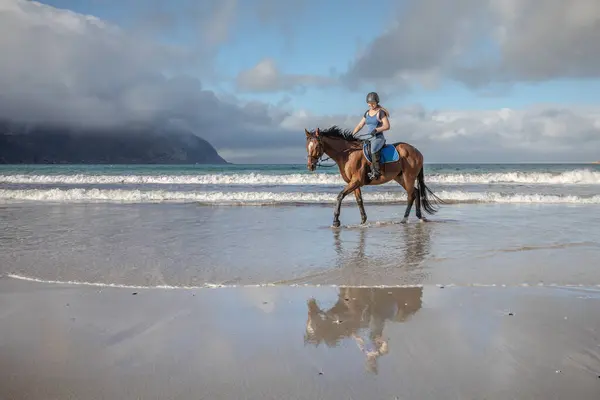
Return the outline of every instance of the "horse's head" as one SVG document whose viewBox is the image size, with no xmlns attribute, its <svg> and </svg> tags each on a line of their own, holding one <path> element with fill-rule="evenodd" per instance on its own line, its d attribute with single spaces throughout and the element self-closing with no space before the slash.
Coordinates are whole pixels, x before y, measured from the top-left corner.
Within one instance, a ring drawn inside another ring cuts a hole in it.
<svg viewBox="0 0 600 400">
<path fill-rule="evenodd" d="M 320 158 L 324 155 L 324 148 L 320 136 L 319 128 L 317 128 L 314 134 L 305 129 L 306 137 L 307 163 L 307 167 L 310 171 L 314 171 L 316 168 Z"/>
</svg>

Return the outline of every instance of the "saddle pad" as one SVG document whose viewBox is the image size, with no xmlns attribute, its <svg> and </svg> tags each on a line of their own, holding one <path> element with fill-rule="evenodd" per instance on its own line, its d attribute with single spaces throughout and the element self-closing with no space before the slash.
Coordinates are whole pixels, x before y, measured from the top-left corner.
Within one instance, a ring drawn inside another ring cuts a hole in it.
<svg viewBox="0 0 600 400">
<path fill-rule="evenodd" d="M 387 144 L 380 150 L 380 163 L 386 163 L 395 162 L 399 161 L 399 154 L 396 148 L 391 144 Z M 369 162 L 372 162 L 370 152 L 368 148 L 368 143 L 363 144 L 363 153 Z"/>
</svg>

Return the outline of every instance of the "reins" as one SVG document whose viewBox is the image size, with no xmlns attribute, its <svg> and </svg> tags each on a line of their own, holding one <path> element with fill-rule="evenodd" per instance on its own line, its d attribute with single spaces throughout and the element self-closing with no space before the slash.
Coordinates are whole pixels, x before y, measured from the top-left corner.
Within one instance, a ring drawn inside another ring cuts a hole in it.
<svg viewBox="0 0 600 400">
<path fill-rule="evenodd" d="M 323 159 L 322 158 L 325 154 L 324 152 L 318 160 L 316 164 L 317 167 L 322 167 L 326 168 L 335 167 L 337 164 L 334 162 L 333 164 L 329 165 L 322 164 L 323 161 L 331 160 L 331 157 L 327 156 L 327 158 Z M 363 137 L 364 138 L 373 136 L 370 134 L 364 134 L 360 135 L 354 137 L 362 140 L 360 141 L 364 143 Z M 345 149 L 344 152 L 348 152 L 357 150 L 359 149 Z M 318 138 L 319 144 L 319 145 L 323 146 L 323 145 L 320 138 Z"/>
<path fill-rule="evenodd" d="M 317 161 L 316 166 L 319 167 L 324 167 L 326 168 L 333 167 L 337 165 L 335 162 L 333 164 L 329 165 L 322 164 L 321 162 L 326 161 L 331 159 L 332 158 L 328 156 L 326 159 L 321 159 L 321 158 Z M 324 152 L 323 154 L 325 154 Z"/>
<path fill-rule="evenodd" d="M 323 152 L 317 161 L 315 165 L 317 166 L 315 167 L 323 167 L 327 168 L 336 166 L 337 164 L 334 162 L 333 164 L 329 165 L 322 164 L 323 161 L 326 161 L 331 159 L 331 157 L 327 156 L 328 157 L 324 159 L 322 158 L 325 154 L 326 156 L 325 152 Z M 320 137 L 317 138 L 317 140 L 320 147 L 323 148 L 323 144 Z"/>
</svg>

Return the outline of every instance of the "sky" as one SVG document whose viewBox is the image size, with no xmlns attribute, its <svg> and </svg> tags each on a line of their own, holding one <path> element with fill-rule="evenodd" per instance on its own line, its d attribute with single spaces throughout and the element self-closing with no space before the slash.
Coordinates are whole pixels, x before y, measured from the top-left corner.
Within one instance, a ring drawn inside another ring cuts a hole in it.
<svg viewBox="0 0 600 400">
<path fill-rule="evenodd" d="M 159 125 L 180 124 L 209 141 L 227 161 L 238 163 L 304 163 L 306 158 L 304 130 L 335 125 L 353 129 L 366 110 L 365 95 L 376 90 L 391 115 L 387 141 L 407 141 L 423 151 L 425 162 L 583 162 L 600 160 L 600 3 L 596 0 L 543 0 L 504 0 L 382 0 L 371 4 L 356 0 L 169 0 L 47 0 L 40 2 L 21 0 L 0 0 L 0 118 L 90 126 L 116 126 L 142 121 Z"/>
</svg>

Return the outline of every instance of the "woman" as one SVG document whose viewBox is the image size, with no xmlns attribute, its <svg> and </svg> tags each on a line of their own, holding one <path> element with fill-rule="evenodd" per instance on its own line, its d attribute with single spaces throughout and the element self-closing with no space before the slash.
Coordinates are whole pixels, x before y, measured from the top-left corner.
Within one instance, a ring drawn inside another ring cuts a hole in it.
<svg viewBox="0 0 600 400">
<path fill-rule="evenodd" d="M 368 176 L 372 180 L 378 179 L 381 175 L 380 170 L 380 150 L 385 146 L 385 139 L 382 133 L 390 129 L 390 124 L 388 119 L 389 113 L 386 109 L 379 104 L 379 95 L 375 92 L 371 92 L 367 94 L 366 101 L 370 109 L 366 111 L 363 117 L 353 131 L 353 136 L 357 133 L 366 125 L 369 133 L 371 137 L 367 139 L 370 143 L 370 147 L 372 163 L 371 171 Z"/>
</svg>

